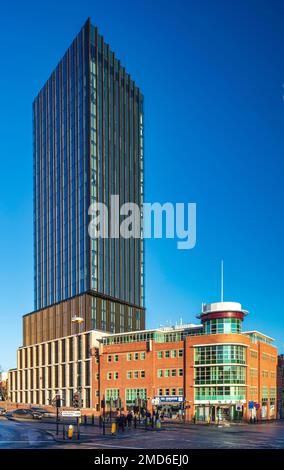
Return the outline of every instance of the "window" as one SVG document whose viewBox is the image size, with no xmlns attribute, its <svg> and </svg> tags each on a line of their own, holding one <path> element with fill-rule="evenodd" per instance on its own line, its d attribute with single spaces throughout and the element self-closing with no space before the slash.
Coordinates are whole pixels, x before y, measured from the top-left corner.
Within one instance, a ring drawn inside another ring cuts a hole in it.
<svg viewBox="0 0 284 470">
<path fill-rule="evenodd" d="M 183 396 L 183 388 L 178 388 L 178 394 L 179 396 Z"/>
<path fill-rule="evenodd" d="M 99 373 L 96 373 L 96 380 L 99 380 Z"/>
<path fill-rule="evenodd" d="M 114 362 L 118 362 L 119 358 L 120 357 L 116 354 L 115 356 L 114 354 Z"/>
<path fill-rule="evenodd" d="M 253 377 L 257 377 L 258 375 L 258 370 L 255 368 L 251 368 L 250 371 L 250 376 Z"/>
<path fill-rule="evenodd" d="M 140 372 L 140 378 L 145 378 L 145 371 L 143 370 L 141 371 Z"/>
<path fill-rule="evenodd" d="M 147 399 L 147 390 L 146 388 L 142 388 L 138 389 L 139 388 L 135 388 L 133 389 L 126 389 L 125 392 L 126 399 L 126 403 L 128 406 L 135 405 L 138 399 L 139 400 L 140 399 L 144 401 Z"/>
<path fill-rule="evenodd" d="M 113 373 L 109 372 L 107 374 L 107 380 L 111 380 L 112 376 L 112 374 Z"/>
<path fill-rule="evenodd" d="M 181 348 L 178 352 L 178 357 L 183 357 L 183 351 Z"/>
<path fill-rule="evenodd" d="M 131 353 L 127 353 L 127 361 L 131 361 L 132 359 L 132 354 Z"/>
<path fill-rule="evenodd" d="M 135 352 L 137 353 L 134 353 L 134 359 L 135 361 L 139 359 L 139 353 Z"/>
<path fill-rule="evenodd" d="M 251 349 L 250 354 L 252 358 L 257 358 L 258 356 L 258 355 L 257 351 L 253 350 L 252 351 Z"/>
<path fill-rule="evenodd" d="M 118 372 L 114 372 L 114 379 L 117 380 L 119 376 Z"/>
<path fill-rule="evenodd" d="M 134 371 L 134 377 L 136 380 L 139 376 L 139 372 L 138 371 Z"/>
<path fill-rule="evenodd" d="M 158 369 L 157 374 L 158 378 L 164 377 L 163 376 L 163 370 L 162 369 Z"/>
<path fill-rule="evenodd" d="M 161 396 L 163 395 L 163 389 L 159 388 L 161 389 L 158 389 L 158 395 Z"/>
<path fill-rule="evenodd" d="M 172 377 L 176 377 L 176 369 L 172 369 L 171 371 L 171 375 Z"/>
<path fill-rule="evenodd" d="M 158 359 L 162 359 L 163 357 L 163 351 L 158 351 L 157 355 Z"/>
<path fill-rule="evenodd" d="M 132 371 L 127 371 L 127 378 L 130 379 L 132 378 Z"/>
<path fill-rule="evenodd" d="M 177 354 L 176 355 L 176 350 L 171 350 L 171 358 L 176 358 Z"/>
<path fill-rule="evenodd" d="M 166 350 L 168 351 L 165 351 L 165 358 L 169 358 L 170 356 L 170 351 Z"/>
<path fill-rule="evenodd" d="M 103 300 L 101 302 L 101 328 L 104 332 L 106 329 L 106 314 L 107 316 L 106 309 L 106 302 L 107 301 Z"/>
<path fill-rule="evenodd" d="M 165 390 L 165 395 L 168 396 L 170 395 L 170 391 L 167 387 Z"/>
<path fill-rule="evenodd" d="M 105 397 L 107 402 L 109 402 L 112 397 L 113 400 L 117 400 L 119 396 L 119 389 L 115 388 L 116 389 L 106 389 Z"/>
<path fill-rule="evenodd" d="M 176 388 L 172 388 L 171 391 L 171 395 L 175 396 L 176 394 Z"/>
<path fill-rule="evenodd" d="M 169 369 L 165 369 L 164 372 L 164 377 L 169 377 L 170 373 L 170 370 Z"/>
<path fill-rule="evenodd" d="M 113 356 L 109 355 L 107 357 L 107 361 L 109 364 L 112 360 L 112 357 Z"/>
<path fill-rule="evenodd" d="M 182 377 L 183 375 L 183 370 L 184 369 L 180 368 L 178 373 L 179 377 Z"/>
<path fill-rule="evenodd" d="M 229 344 L 227 345 L 199 346 L 195 348 L 195 365 L 212 364 L 222 364 L 226 363 L 231 364 L 246 364 L 246 347 L 238 345 L 231 345 Z"/>
<path fill-rule="evenodd" d="M 205 385 L 221 384 L 245 384 L 246 376 L 246 367 L 237 365 L 222 365 L 218 366 L 195 367 L 195 385 L 200 385 L 207 384 Z"/>
<path fill-rule="evenodd" d="M 141 360 L 145 360 L 146 356 L 146 353 L 145 352 L 141 352 L 140 354 L 140 358 Z"/>
</svg>

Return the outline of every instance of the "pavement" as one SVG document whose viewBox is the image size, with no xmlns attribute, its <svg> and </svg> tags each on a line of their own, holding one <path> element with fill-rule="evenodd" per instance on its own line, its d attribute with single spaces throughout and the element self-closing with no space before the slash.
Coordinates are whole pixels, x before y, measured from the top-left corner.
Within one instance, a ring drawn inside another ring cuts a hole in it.
<svg viewBox="0 0 284 470">
<path fill-rule="evenodd" d="M 62 426 L 59 427 L 59 436 L 56 435 L 56 424 L 51 422 L 27 421 L 21 420 L 17 421 L 7 420 L 3 418 L 0 422 L 0 449 L 22 449 L 30 448 L 34 449 L 55 448 L 106 449 L 216 449 L 284 449 L 284 421 L 266 423 L 253 425 L 227 426 L 206 425 L 202 426 L 191 424 L 175 423 L 164 423 L 161 431 L 155 430 L 145 430 L 144 426 L 138 429 L 127 430 L 115 436 L 111 436 L 109 424 L 106 429 L 106 433 L 104 437 L 100 427 L 88 425 L 80 427 L 80 440 L 76 440 L 76 434 L 71 441 L 62 439 Z"/>
</svg>

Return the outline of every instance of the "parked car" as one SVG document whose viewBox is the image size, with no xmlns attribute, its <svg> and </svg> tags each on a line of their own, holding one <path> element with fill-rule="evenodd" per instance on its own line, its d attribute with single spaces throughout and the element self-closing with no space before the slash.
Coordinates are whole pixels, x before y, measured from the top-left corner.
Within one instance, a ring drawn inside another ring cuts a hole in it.
<svg viewBox="0 0 284 470">
<path fill-rule="evenodd" d="M 6 414 L 6 409 L 2 407 L 0 407 L 0 416 L 5 416 Z"/>
<path fill-rule="evenodd" d="M 56 413 L 52 412 L 40 407 L 31 407 L 30 410 L 36 413 L 38 413 L 42 415 L 42 418 L 56 418 Z"/>
<path fill-rule="evenodd" d="M 33 411 L 29 409 L 14 409 L 16 410 L 11 410 L 7 412 L 6 416 L 9 420 L 11 418 L 24 419 L 41 419 L 42 417 L 43 416 L 39 413 L 35 411 Z"/>
</svg>

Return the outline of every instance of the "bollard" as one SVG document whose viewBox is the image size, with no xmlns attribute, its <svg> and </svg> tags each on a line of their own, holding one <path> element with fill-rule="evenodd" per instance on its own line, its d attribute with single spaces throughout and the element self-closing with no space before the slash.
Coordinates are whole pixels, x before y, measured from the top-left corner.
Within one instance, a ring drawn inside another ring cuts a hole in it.
<svg viewBox="0 0 284 470">
<path fill-rule="evenodd" d="M 161 429 L 161 423 L 160 419 L 157 419 L 156 422 L 156 429 L 159 430 Z"/>
<path fill-rule="evenodd" d="M 95 420 L 94 417 L 95 419 L 94 415 L 94 413 L 91 418 L 91 424 L 94 425 L 95 421 Z"/>
<path fill-rule="evenodd" d="M 73 429 L 73 425 L 69 425 L 68 430 L 68 434 L 67 432 L 68 439 L 72 439 L 74 430 Z"/>
<path fill-rule="evenodd" d="M 112 436 L 116 435 L 117 427 L 115 422 L 113 422 L 111 426 L 111 434 Z"/>
<path fill-rule="evenodd" d="M 87 415 L 84 415 L 84 425 L 87 425 Z"/>
</svg>

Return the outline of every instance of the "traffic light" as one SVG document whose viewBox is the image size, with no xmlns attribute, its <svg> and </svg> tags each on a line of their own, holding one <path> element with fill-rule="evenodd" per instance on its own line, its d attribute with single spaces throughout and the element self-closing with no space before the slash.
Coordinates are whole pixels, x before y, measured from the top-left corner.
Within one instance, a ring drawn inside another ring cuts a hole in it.
<svg viewBox="0 0 284 470">
<path fill-rule="evenodd" d="M 60 395 L 56 395 L 55 398 L 55 406 L 56 408 L 60 408 L 61 406 L 61 399 Z"/>
<path fill-rule="evenodd" d="M 78 393 L 74 393 L 73 398 L 73 407 L 75 408 L 79 408 L 80 404 L 80 398 Z"/>
</svg>

